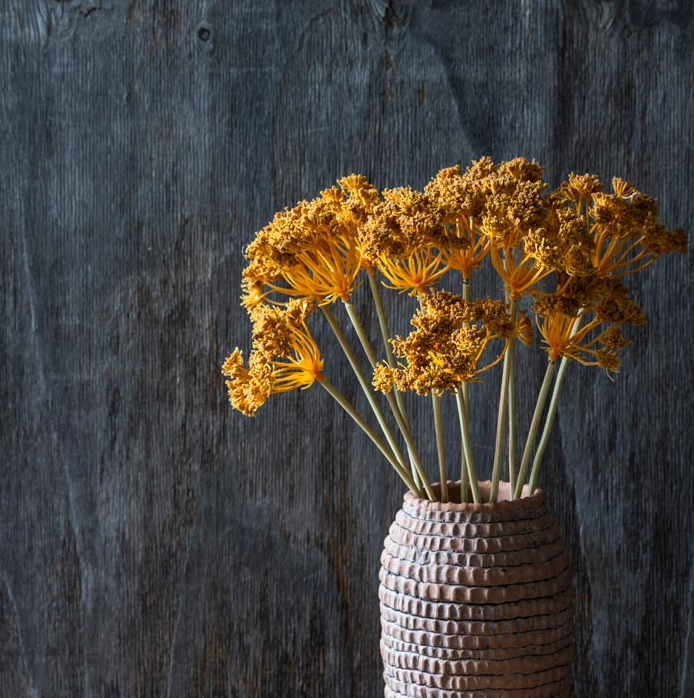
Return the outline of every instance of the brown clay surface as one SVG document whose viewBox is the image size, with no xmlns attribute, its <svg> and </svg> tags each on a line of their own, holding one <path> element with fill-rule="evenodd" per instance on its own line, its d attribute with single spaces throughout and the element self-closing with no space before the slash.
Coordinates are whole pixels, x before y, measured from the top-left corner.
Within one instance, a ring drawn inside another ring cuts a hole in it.
<svg viewBox="0 0 694 698">
<path fill-rule="evenodd" d="M 573 619 L 573 608 L 568 607 L 559 613 L 498 621 L 465 621 L 443 620 L 400 612 L 381 603 L 381 617 L 390 623 L 409 630 L 441 634 L 454 635 L 472 634 L 477 635 L 493 635 L 522 633 L 530 631 L 539 631 L 562 626 L 569 622 Z"/>
<path fill-rule="evenodd" d="M 429 601 L 392 590 L 382 584 L 379 588 L 379 598 L 383 604 L 393 609 L 416 615 L 434 618 L 458 620 L 499 620 L 531 617 L 558 613 L 569 607 L 573 607 L 573 593 L 570 586 L 558 595 L 542 599 L 534 599 L 504 604 L 475 605 Z"/>
<path fill-rule="evenodd" d="M 382 645 L 404 653 L 411 653 L 418 656 L 444 659 L 454 661 L 462 659 L 471 659 L 480 660 L 487 659 L 497 661 L 508 659 L 522 659 L 530 657 L 538 658 L 546 655 L 555 654 L 573 645 L 573 639 L 570 635 L 555 642 L 547 644 L 525 646 L 516 648 L 502 649 L 495 648 L 490 650 L 466 650 L 434 647 L 405 642 L 383 633 L 381 641 Z"/>
<path fill-rule="evenodd" d="M 573 657 L 573 598 L 568 554 L 562 536 L 541 492 L 521 500 L 508 501 L 509 486 L 504 483 L 500 489 L 501 501 L 496 504 L 431 503 L 408 494 L 384 544 L 379 593 L 382 629 L 381 652 L 384 663 L 385 695 L 400 698 L 500 698 L 508 697 L 549 698 L 567 695 Z M 482 483 L 483 498 L 487 496 L 490 483 Z M 455 483 L 449 483 L 449 491 L 456 492 Z"/>
</svg>

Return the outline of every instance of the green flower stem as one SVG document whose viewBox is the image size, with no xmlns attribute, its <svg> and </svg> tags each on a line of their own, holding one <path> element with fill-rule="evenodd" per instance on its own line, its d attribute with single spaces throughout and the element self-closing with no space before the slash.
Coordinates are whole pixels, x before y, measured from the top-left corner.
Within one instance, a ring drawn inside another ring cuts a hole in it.
<svg viewBox="0 0 694 698">
<path fill-rule="evenodd" d="M 396 441 L 375 398 L 372 388 L 366 380 L 362 371 L 349 345 L 345 336 L 330 309 L 326 306 L 320 306 L 327 320 L 354 372 L 362 389 L 394 455 L 403 468 L 407 468 L 406 462 Z"/>
<path fill-rule="evenodd" d="M 472 478 L 468 457 L 472 452 L 469 441 L 469 383 L 464 382 L 461 389 L 456 392 L 456 400 L 458 411 L 461 433 L 461 502 L 463 503 L 467 501 L 468 478 Z M 463 277 L 462 284 L 462 299 L 470 303 L 471 293 L 470 280 Z M 477 503 L 479 499 L 479 490 L 477 484 L 477 477 L 475 473 L 474 479 L 469 480 L 470 485 L 473 489 L 473 497 L 477 496 L 474 501 Z M 472 471 L 474 474 L 474 461 L 472 461 Z M 467 449 L 466 446 L 466 433 L 467 435 Z"/>
<path fill-rule="evenodd" d="M 462 290 L 462 297 L 466 302 L 470 302 L 471 295 L 470 280 L 468 279 L 463 279 Z M 465 404 L 466 409 L 469 413 L 469 383 L 465 382 L 462 387 L 463 387 L 463 396 Z"/>
<path fill-rule="evenodd" d="M 386 353 L 388 365 L 392 368 L 396 368 L 396 363 L 392 348 L 390 341 L 390 332 L 380 292 L 380 286 L 376 277 L 375 271 L 368 271 L 367 275 L 372 296 L 376 310 L 380 329 Z M 411 431 L 408 417 L 406 411 L 402 394 L 394 387 L 394 392 L 397 406 L 407 427 L 408 431 Z M 410 454 L 410 466 L 415 484 L 422 485 L 412 456 Z"/>
<path fill-rule="evenodd" d="M 376 355 L 372 345 L 351 302 L 343 302 L 349 318 L 355 330 L 366 355 L 372 368 L 375 368 L 377 361 Z"/>
<path fill-rule="evenodd" d="M 445 457 L 445 449 L 441 409 L 441 396 L 435 394 L 435 392 L 431 391 L 432 404 L 435 427 L 435 431 L 439 468 L 439 473 L 441 492 L 441 501 L 445 503 L 449 502 Z"/>
<path fill-rule="evenodd" d="M 468 481 L 472 492 L 474 502 L 479 504 L 481 500 L 469 433 L 469 415 L 466 407 L 464 403 L 463 393 L 458 389 L 456 396 L 461 433 L 462 447 L 463 454 L 461 458 L 461 501 L 467 501 L 467 485 L 463 490 L 463 483 Z"/>
<path fill-rule="evenodd" d="M 410 457 L 419 476 L 420 481 L 425 490 L 430 501 L 438 501 L 424 469 L 411 431 L 408 425 L 404 423 L 403 418 L 399 411 L 392 394 L 388 393 L 385 396 L 389 404 L 404 438 Z"/>
<path fill-rule="evenodd" d="M 556 369 L 556 361 L 549 361 L 537 400 L 529 431 L 527 437 L 520 467 L 516 484 L 513 493 L 513 498 L 516 499 L 522 495 L 523 484 L 525 480 L 530 462 L 531 455 L 534 448 L 541 419 L 552 382 Z"/>
<path fill-rule="evenodd" d="M 379 285 L 375 272 L 371 272 L 367 274 L 372 295 L 376 309 L 380 328 L 389 365 L 395 367 L 395 359 L 390 341 L 390 333 L 380 292 Z"/>
<path fill-rule="evenodd" d="M 534 491 L 539 471 L 553 425 L 557 410 L 560 394 L 569 360 L 565 355 L 561 361 L 557 373 L 552 396 L 545 421 L 544 427 L 534 459 L 528 486 L 528 491 L 529 497 Z"/>
<path fill-rule="evenodd" d="M 405 441 L 410 457 L 413 462 L 422 484 L 425 489 L 428 496 L 431 501 L 437 501 L 435 494 L 422 465 L 420 457 L 416 447 L 412 433 L 409 427 L 404 421 L 403 417 L 398 408 L 392 393 L 386 393 L 385 396 L 387 401 Z M 372 356 L 375 360 L 375 354 L 369 340 L 353 307 L 350 303 L 344 303 L 346 310 L 364 350 L 373 366 L 376 360 L 372 361 Z"/>
<path fill-rule="evenodd" d="M 530 497 L 534 491 L 539 471 L 553 425 L 558 405 L 559 397 L 568 365 L 569 359 L 565 356 L 563 356 L 558 369 L 554 387 L 543 430 L 533 462 L 530 479 L 528 485 L 528 493 Z M 571 329 L 571 337 L 575 336 L 583 320 L 584 309 L 579 311 Z"/>
<path fill-rule="evenodd" d="M 492 483 L 490 497 L 490 502 L 495 503 L 498 498 L 499 483 L 500 479 L 505 424 L 507 413 L 507 405 L 509 378 L 511 364 L 508 358 L 508 346 L 507 352 L 504 357 L 502 378 L 499 403 L 495 444 L 495 451 L 492 474 Z M 518 302 L 516 298 L 510 301 L 510 312 L 512 320 L 515 322 Z M 509 345 L 513 340 L 513 338 L 508 339 Z"/>
<path fill-rule="evenodd" d="M 326 377 L 319 384 L 333 397 L 355 422 L 373 442 L 392 466 L 408 488 L 414 493 L 421 497 L 421 493 L 415 484 L 407 470 L 400 464 L 390 448 L 384 443 L 364 420 L 355 409 L 330 381 Z"/>
<path fill-rule="evenodd" d="M 464 403 L 464 399 L 462 393 L 462 385 L 456 392 L 456 404 L 458 413 L 459 425 L 461 437 L 460 475 L 460 503 L 467 503 L 467 492 L 469 483 L 463 436 L 465 425 L 467 418 L 467 411 Z"/>
<path fill-rule="evenodd" d="M 508 349 L 507 358 L 510 365 L 509 372 L 508 395 L 508 464 L 509 480 L 511 493 L 513 493 L 516 485 L 517 439 L 516 397 L 515 367 L 516 363 L 515 355 L 516 339 L 512 336 Z"/>
</svg>

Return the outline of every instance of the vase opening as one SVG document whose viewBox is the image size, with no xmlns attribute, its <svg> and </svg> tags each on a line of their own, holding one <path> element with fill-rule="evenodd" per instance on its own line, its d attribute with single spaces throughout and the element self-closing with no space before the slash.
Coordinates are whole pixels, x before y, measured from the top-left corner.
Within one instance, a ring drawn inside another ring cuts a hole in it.
<svg viewBox="0 0 694 698">
<path fill-rule="evenodd" d="M 481 502 L 478 504 L 474 504 L 471 490 L 468 485 L 467 497 L 467 501 L 461 504 L 461 495 L 460 480 L 455 481 L 448 481 L 448 502 L 446 506 L 453 505 L 457 505 L 458 508 L 476 507 L 492 507 L 496 504 L 491 504 L 490 500 L 492 484 L 491 480 L 481 481 L 478 484 Z M 510 483 L 505 481 L 500 481 L 496 505 L 502 502 L 518 501 L 513 499 Z M 439 502 L 441 498 L 441 484 L 437 482 L 432 484 L 432 488 Z M 529 497 L 529 489 L 527 484 L 524 485 L 520 499 L 525 499 Z M 542 497 L 544 494 L 542 490 L 536 489 L 532 498 Z M 410 493 L 410 496 L 415 496 Z"/>
</svg>

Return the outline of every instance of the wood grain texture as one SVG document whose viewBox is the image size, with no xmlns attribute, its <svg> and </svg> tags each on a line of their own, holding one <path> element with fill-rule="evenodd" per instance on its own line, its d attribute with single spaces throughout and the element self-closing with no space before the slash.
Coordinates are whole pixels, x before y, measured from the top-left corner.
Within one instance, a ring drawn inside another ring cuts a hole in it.
<svg viewBox="0 0 694 698">
<path fill-rule="evenodd" d="M 401 487 L 371 447 L 319 389 L 274 399 L 251 421 L 230 411 L 218 367 L 234 345 L 248 346 L 247 320 L 238 303 L 243 247 L 278 209 L 315 194 L 342 175 L 360 171 L 380 187 L 424 183 L 442 166 L 488 154 L 497 159 L 523 154 L 547 164 L 552 184 L 571 171 L 623 176 L 660 200 L 665 223 L 694 229 L 694 21 L 689 1 L 465 2 L 198 0 L 0 0 L 0 594 L 0 698 L 173 698 L 291 696 L 350 698 L 382 695 L 377 574 L 382 543 L 401 500 Z M 694 518 L 692 257 L 678 256 L 647 270 L 634 289 L 650 320 L 627 351 L 625 370 L 614 385 L 599 372 L 572 370 L 541 482 L 566 534 L 575 567 L 578 651 L 573 691 L 576 697 L 694 696 Z M 497 378 L 474 392 L 473 440 L 483 477 L 488 477 Z M 518 409 L 528 418 L 543 367 L 523 354 L 520 365 L 527 381 Z M 429 407 L 411 405 L 425 456 L 434 470 Z M 331 377 L 363 408 L 342 361 L 334 362 Z M 371 332 L 378 328 L 364 296 L 356 297 Z M 394 325 L 404 329 L 407 316 L 388 299 Z M 454 443 L 453 411 L 446 433 Z"/>
</svg>

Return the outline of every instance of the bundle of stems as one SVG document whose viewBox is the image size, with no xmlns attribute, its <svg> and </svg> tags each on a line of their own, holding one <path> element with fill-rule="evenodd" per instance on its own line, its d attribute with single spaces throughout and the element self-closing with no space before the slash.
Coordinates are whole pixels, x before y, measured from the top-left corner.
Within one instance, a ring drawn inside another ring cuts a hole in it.
<svg viewBox="0 0 694 698">
<path fill-rule="evenodd" d="M 278 213 L 247 248 L 242 302 L 252 321 L 253 347 L 247 362 L 237 347 L 223 366 L 232 406 L 252 417 L 270 395 L 319 383 L 373 442 L 407 487 L 418 496 L 441 501 L 480 502 L 480 488 L 470 431 L 474 389 L 486 372 L 498 365 L 501 371 L 490 501 L 497 502 L 502 475 L 510 484 L 510 498 L 529 496 L 535 491 L 569 362 L 602 367 L 610 377 L 620 369 L 620 352 L 628 344 L 621 327 L 644 323 L 643 312 L 630 297 L 624 278 L 645 268 L 667 251 L 687 252 L 687 237 L 681 229 L 669 230 L 660 222 L 655 202 L 616 178 L 609 194 L 594 175 L 571 175 L 549 194 L 540 165 L 521 158 L 497 164 L 484 157 L 462 172 L 458 166 L 441 170 L 421 192 L 408 187 L 378 192 L 363 176 L 351 175 L 315 199 Z M 330 327 L 366 398 L 372 420 L 360 413 L 326 375 L 324 358 L 308 327 L 318 312 Z M 516 448 L 518 439 L 517 389 L 528 382 L 516 380 L 517 349 L 546 353 L 547 365 L 519 459 Z M 410 390 L 430 401 L 438 461 L 438 491 L 432 485 L 430 473 L 417 448 L 403 395 Z M 450 492 L 441 403 L 449 392 L 455 401 L 460 432 L 459 488 Z M 391 334 L 382 288 L 397 292 L 413 305 L 412 330 L 406 337 Z M 379 342 L 373 343 L 352 301 L 365 276 L 380 330 Z M 498 280 L 490 295 L 474 297 L 472 291 L 487 263 Z M 358 342 L 352 347 L 344 329 L 350 325 Z M 532 316 L 542 341 L 534 342 Z M 443 290 L 446 283 L 461 293 Z M 344 312 L 332 311 L 341 304 Z"/>
</svg>

